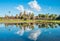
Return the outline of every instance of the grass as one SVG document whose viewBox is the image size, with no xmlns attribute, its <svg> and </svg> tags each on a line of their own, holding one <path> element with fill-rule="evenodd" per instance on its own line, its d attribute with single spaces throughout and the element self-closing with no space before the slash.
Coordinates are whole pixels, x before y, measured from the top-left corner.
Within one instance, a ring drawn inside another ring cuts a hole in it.
<svg viewBox="0 0 60 41">
<path fill-rule="evenodd" d="M 1 20 L 0 18 L 0 23 L 18 23 L 27 22 L 25 23 L 34 22 L 43 22 L 54 23 L 60 23 L 60 20 L 25 20 L 15 19 L 11 19 L 5 20 L 7 19 L 3 19 Z"/>
<path fill-rule="evenodd" d="M 60 20 L 37 20 L 37 22 L 43 22 L 54 23 L 60 23 Z"/>
<path fill-rule="evenodd" d="M 12 20 L 14 19 L 4 20 L 5 19 L 1 20 L 0 19 L 0 23 L 16 23 L 27 22 L 27 23 L 31 22 L 35 22 L 35 20 L 24 20 L 16 19 Z"/>
</svg>

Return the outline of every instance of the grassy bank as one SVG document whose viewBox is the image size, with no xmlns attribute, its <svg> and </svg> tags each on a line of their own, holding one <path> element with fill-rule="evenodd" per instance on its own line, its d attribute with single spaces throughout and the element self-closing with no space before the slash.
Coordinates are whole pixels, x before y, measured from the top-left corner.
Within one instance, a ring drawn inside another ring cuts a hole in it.
<svg viewBox="0 0 60 41">
<path fill-rule="evenodd" d="M 54 23 L 60 23 L 60 20 L 26 20 L 14 19 L 15 20 L 11 19 L 7 20 L 6 19 L 2 19 L 1 21 L 0 19 L 0 23 L 18 23 L 27 22 L 25 23 L 34 22 L 43 22 Z"/>
<path fill-rule="evenodd" d="M 43 22 L 54 23 L 60 23 L 60 20 L 37 20 L 37 22 Z"/>
<path fill-rule="evenodd" d="M 25 20 L 15 19 L 3 20 L 5 19 L 1 20 L 0 19 L 0 23 L 20 23 L 27 22 L 25 23 L 33 22 L 37 22 L 34 20 Z"/>
</svg>

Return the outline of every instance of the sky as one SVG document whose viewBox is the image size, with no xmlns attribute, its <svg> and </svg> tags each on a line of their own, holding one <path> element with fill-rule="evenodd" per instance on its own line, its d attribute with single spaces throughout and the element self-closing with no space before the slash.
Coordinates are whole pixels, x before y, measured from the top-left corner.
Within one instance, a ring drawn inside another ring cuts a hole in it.
<svg viewBox="0 0 60 41">
<path fill-rule="evenodd" d="M 47 13 L 60 15 L 60 0 L 0 0 L 0 16 L 4 16 L 7 15 L 11 16 L 11 15 L 15 16 L 17 14 L 21 14 L 19 13 L 25 11 L 29 13 L 29 12 L 33 12 L 35 15 L 42 14 L 47 14 Z M 10 10 L 11 13 L 9 13 Z"/>
</svg>

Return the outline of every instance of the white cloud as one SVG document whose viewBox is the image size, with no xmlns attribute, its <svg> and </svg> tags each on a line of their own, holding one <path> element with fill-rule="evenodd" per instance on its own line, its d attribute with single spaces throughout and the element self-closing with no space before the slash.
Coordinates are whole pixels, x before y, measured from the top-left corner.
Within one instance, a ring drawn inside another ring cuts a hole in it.
<svg viewBox="0 0 60 41">
<path fill-rule="evenodd" d="M 36 41 L 38 37 L 41 33 L 42 32 L 38 29 L 39 30 L 34 31 L 30 34 L 28 38 L 32 40 L 35 40 Z"/>
<path fill-rule="evenodd" d="M 36 9 L 38 11 L 42 10 L 41 9 L 41 8 L 37 2 L 36 0 L 30 2 L 27 4 L 29 4 L 31 8 Z"/>
<path fill-rule="evenodd" d="M 23 5 L 19 5 L 17 8 L 16 6 L 17 10 L 22 11 L 24 11 L 24 9 Z"/>
<path fill-rule="evenodd" d="M 24 5 L 20 5 L 17 7 L 15 8 L 21 12 L 24 12 L 24 9 L 28 15 L 28 13 L 32 13 L 34 12 L 30 9 L 26 9 L 22 6 Z"/>
<path fill-rule="evenodd" d="M 29 13 L 33 13 L 33 11 L 29 9 L 27 9 L 26 12 Z"/>
</svg>

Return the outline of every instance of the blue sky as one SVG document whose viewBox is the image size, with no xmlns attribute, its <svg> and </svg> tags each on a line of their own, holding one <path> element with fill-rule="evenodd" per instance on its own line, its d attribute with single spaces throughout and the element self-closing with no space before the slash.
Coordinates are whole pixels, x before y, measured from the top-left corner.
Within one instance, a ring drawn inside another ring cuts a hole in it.
<svg viewBox="0 0 60 41">
<path fill-rule="evenodd" d="M 19 14 L 22 11 L 20 10 L 21 8 L 18 10 L 17 7 L 19 7 L 20 6 L 23 7 L 22 9 L 27 10 L 27 11 L 30 10 L 30 11 L 33 11 L 35 15 L 38 15 L 39 13 L 46 14 L 46 13 L 50 13 L 50 14 L 58 14 L 59 15 L 60 14 L 60 0 L 0 0 L 0 16 L 4 16 L 6 14 L 6 15 L 14 15 L 15 16 L 16 14 Z M 8 11 L 11 11 L 11 13 L 9 14 Z M 30 4 L 35 4 L 35 6 L 32 5 Z M 34 3 L 34 1 L 37 1 Z M 36 3 L 36 4 L 35 3 Z M 31 6 L 32 6 L 32 7 Z M 36 8 L 37 7 L 37 8 Z"/>
</svg>

